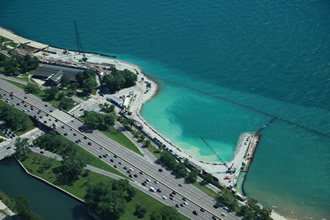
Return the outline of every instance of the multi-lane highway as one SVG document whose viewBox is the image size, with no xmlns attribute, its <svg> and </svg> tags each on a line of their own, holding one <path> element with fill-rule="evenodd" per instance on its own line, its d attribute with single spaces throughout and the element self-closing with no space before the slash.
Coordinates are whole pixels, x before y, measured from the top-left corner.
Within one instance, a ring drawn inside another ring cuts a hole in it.
<svg viewBox="0 0 330 220">
<path fill-rule="evenodd" d="M 37 119 L 41 123 L 54 129 L 71 140 L 78 143 L 81 146 L 110 165 L 114 166 L 122 172 L 128 175 L 127 171 L 131 168 L 132 179 L 141 184 L 139 188 L 145 192 L 161 199 L 165 204 L 176 207 L 178 211 L 192 219 L 240 219 L 232 212 L 227 212 L 221 207 L 215 208 L 216 201 L 212 198 L 192 185 L 185 182 L 183 178 L 179 178 L 171 174 L 171 171 L 167 170 L 160 164 L 146 160 L 139 155 L 131 151 L 97 131 L 93 131 L 93 133 L 86 133 L 80 132 L 78 128 L 82 126 L 83 122 L 69 114 L 59 110 L 55 107 L 30 94 L 25 94 L 24 91 L 5 81 L 0 79 L 0 93 L 4 101 L 8 100 L 8 103 L 23 111 L 27 114 Z M 171 201 L 170 195 L 174 190 L 176 193 Z M 155 192 L 150 191 L 151 186 L 157 191 Z M 148 182 L 145 187 L 142 184 L 144 182 Z M 162 192 L 157 192 L 158 188 Z M 12 91 L 12 97 L 9 96 Z M 33 110 L 30 109 L 32 104 Z"/>
</svg>

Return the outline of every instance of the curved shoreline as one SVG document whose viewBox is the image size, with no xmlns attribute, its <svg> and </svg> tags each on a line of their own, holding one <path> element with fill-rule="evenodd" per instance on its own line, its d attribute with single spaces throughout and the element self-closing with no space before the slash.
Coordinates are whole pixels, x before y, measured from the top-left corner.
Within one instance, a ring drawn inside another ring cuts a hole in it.
<svg viewBox="0 0 330 220">
<path fill-rule="evenodd" d="M 173 154 L 175 153 L 183 157 L 187 158 L 193 163 L 201 170 L 204 170 L 212 174 L 219 171 L 219 166 L 225 167 L 224 165 L 232 163 L 236 154 L 240 150 L 241 146 L 239 142 L 235 148 L 235 152 L 231 161 L 227 163 L 213 163 L 201 161 L 196 159 L 187 153 L 164 137 L 155 129 L 142 117 L 141 112 L 143 105 L 157 95 L 160 91 L 159 85 L 151 78 L 146 76 L 140 67 L 134 64 L 126 62 L 127 61 L 118 60 L 108 57 L 101 57 L 100 54 L 87 52 L 86 55 L 89 61 L 96 62 L 97 64 L 100 62 L 110 63 L 116 66 L 117 69 L 125 69 L 126 67 L 133 72 L 136 68 L 141 75 L 151 83 L 153 88 L 148 95 L 142 97 L 140 101 L 135 109 L 135 114 L 136 118 L 132 117 L 141 123 L 145 124 L 149 128 L 149 132 L 144 130 L 148 134 L 152 137 L 155 137 L 169 144 L 168 149 L 174 150 Z M 13 32 L 7 29 L 0 27 L 0 35 L 4 36 L 18 43 L 24 43 L 31 42 L 30 46 L 35 43 L 35 48 L 41 50 L 46 48 L 49 50 L 53 50 L 57 51 L 61 53 L 64 49 L 53 47 L 20 37 Z M 78 62 L 79 59 L 82 59 L 82 55 L 76 51 L 70 50 L 68 51 L 74 55 L 74 60 L 72 57 L 67 59 L 68 63 Z M 274 212 L 272 216 L 275 219 L 286 219 Z M 139 85 L 123 90 L 120 94 L 124 93 L 139 86 Z M 42 51 L 39 51 L 37 57 L 42 58 Z M 243 135 L 247 136 L 252 134 L 248 133 L 243 133 L 240 137 Z M 5 32 L 10 33 L 10 36 L 2 34 Z M 55 56 L 54 61 L 60 58 Z M 58 189 L 65 192 L 69 194 L 69 193 L 61 189 Z M 223 183 L 221 179 L 218 180 Z M 228 185 L 233 185 L 232 183 Z"/>
</svg>

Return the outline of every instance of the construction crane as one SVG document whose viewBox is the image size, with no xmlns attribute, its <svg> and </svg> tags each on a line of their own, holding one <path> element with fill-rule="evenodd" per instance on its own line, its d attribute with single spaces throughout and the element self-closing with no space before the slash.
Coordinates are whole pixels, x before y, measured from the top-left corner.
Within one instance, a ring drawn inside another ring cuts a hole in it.
<svg viewBox="0 0 330 220">
<path fill-rule="evenodd" d="M 76 38 L 79 55 L 82 51 L 82 45 L 80 37 L 78 30 L 78 28 L 75 20 L 72 22 L 74 23 Z M 82 53 L 83 55 L 82 61 L 83 59 L 83 61 L 87 61 L 87 58 L 84 53 Z"/>
<path fill-rule="evenodd" d="M 201 138 L 203 141 L 209 148 L 217 157 L 220 161 L 224 161 L 216 152 L 207 142 L 202 136 Z M 232 165 L 229 167 L 228 166 L 226 163 L 222 163 L 226 166 L 227 170 L 226 173 L 234 173 L 236 170 L 236 168 L 232 168 L 234 164 L 230 164 Z"/>
</svg>

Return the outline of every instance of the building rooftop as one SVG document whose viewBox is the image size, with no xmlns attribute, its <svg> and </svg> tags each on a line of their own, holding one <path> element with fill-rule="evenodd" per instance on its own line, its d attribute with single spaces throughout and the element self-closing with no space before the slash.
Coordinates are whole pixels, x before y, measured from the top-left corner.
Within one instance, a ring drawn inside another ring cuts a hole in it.
<svg viewBox="0 0 330 220">
<path fill-rule="evenodd" d="M 41 64 L 40 63 L 39 68 L 33 75 L 33 77 L 37 78 L 41 78 L 46 79 L 50 76 L 53 75 L 51 78 L 61 71 L 65 75 L 71 80 L 69 81 L 76 81 L 76 74 L 83 71 L 83 69 L 77 68 L 66 67 L 57 65 L 49 64 Z"/>
</svg>

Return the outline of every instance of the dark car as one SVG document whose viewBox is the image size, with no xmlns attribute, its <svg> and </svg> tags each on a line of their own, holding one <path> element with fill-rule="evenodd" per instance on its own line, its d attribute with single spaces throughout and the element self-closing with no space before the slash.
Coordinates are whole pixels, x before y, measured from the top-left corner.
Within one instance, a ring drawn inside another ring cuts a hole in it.
<svg viewBox="0 0 330 220">
<path fill-rule="evenodd" d="M 84 135 L 84 139 L 87 139 L 86 135 L 85 137 Z"/>
<path fill-rule="evenodd" d="M 200 209 L 201 212 L 205 212 L 205 209 L 203 208 Z"/>
<path fill-rule="evenodd" d="M 197 211 L 195 210 L 192 212 L 194 215 L 198 215 Z"/>
<path fill-rule="evenodd" d="M 159 189 L 158 187 L 157 192 L 161 193 L 162 192 L 160 188 Z"/>
<path fill-rule="evenodd" d="M 137 174 L 132 175 L 136 178 L 138 177 Z"/>
<path fill-rule="evenodd" d="M 160 172 L 164 171 L 160 168 L 160 169 L 157 170 Z"/>
<path fill-rule="evenodd" d="M 110 159 L 110 162 L 114 162 L 114 160 L 112 159 Z"/>
<path fill-rule="evenodd" d="M 99 158 L 102 158 L 101 154 L 100 156 L 99 154 Z"/>
<path fill-rule="evenodd" d="M 64 129 L 64 126 L 62 124 L 61 128 Z"/>
<path fill-rule="evenodd" d="M 88 142 L 88 145 L 91 145 L 91 142 Z"/>
</svg>

